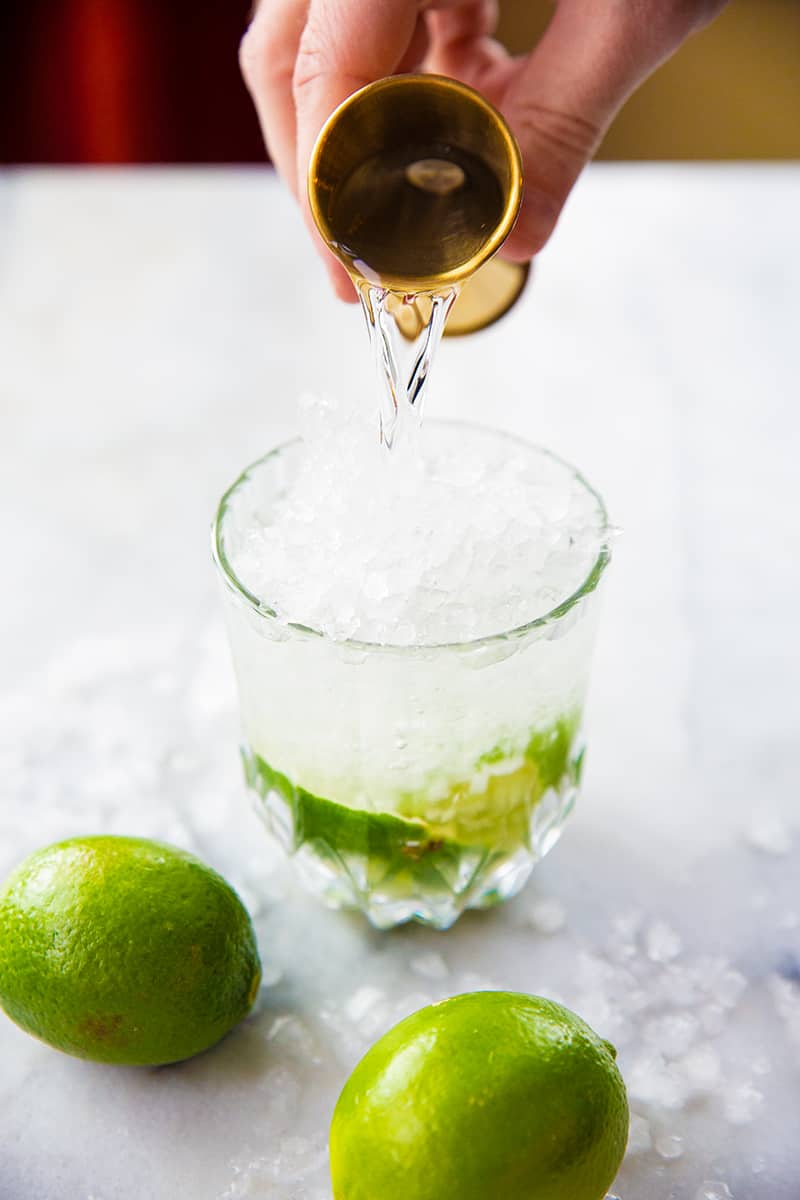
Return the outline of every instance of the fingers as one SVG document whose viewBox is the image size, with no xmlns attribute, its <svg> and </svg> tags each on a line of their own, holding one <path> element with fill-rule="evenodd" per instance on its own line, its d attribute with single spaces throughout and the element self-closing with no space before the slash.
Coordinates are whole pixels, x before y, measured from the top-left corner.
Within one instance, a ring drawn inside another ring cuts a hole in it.
<svg viewBox="0 0 800 1200">
<path fill-rule="evenodd" d="M 341 299 L 355 300 L 352 283 L 344 269 L 323 246 L 317 235 L 309 209 L 306 182 L 307 168 L 314 142 L 323 124 L 333 110 L 354 91 L 379 78 L 394 73 L 403 62 L 425 53 L 428 33 L 419 25 L 417 0 L 311 0 L 304 29 L 301 36 L 293 76 L 293 93 L 296 116 L 296 192 L 308 226 L 322 250 L 334 288 Z"/>
<path fill-rule="evenodd" d="M 525 198 L 518 222 L 503 251 L 509 257 L 524 261 L 540 250 L 552 232 L 565 201 L 582 168 L 593 155 L 612 120 L 628 96 L 680 43 L 696 22 L 697 13 L 690 14 L 691 4 L 672 5 L 656 0 L 635 5 L 587 5 L 584 0 L 561 0 L 549 27 L 536 48 L 510 77 L 500 104 L 519 142 L 525 165 Z"/>
<path fill-rule="evenodd" d="M 327 117 L 350 93 L 382 76 L 416 68 L 427 56 L 425 67 L 470 82 L 503 110 L 517 136 L 524 158 L 526 194 L 518 223 L 503 251 L 511 258 L 528 259 L 542 247 L 550 235 L 573 184 L 627 96 L 693 31 L 709 21 L 725 0 L 639 0 L 635 3 L 561 0 L 543 38 L 528 58 L 514 62 L 492 38 L 497 18 L 496 0 L 263 0 L 241 47 L 241 65 L 274 163 L 297 196 L 313 234 L 306 190 L 307 165 L 315 138 Z M 325 250 L 326 265 L 340 297 L 354 299 L 352 286 L 342 266 Z"/>
<path fill-rule="evenodd" d="M 240 46 L 240 63 L 243 76 L 254 103 L 269 154 L 277 169 L 294 194 L 298 197 L 298 173 L 296 143 L 296 118 L 292 84 L 299 47 L 308 14 L 308 0 L 262 0 Z M 350 278 L 340 263 L 327 251 L 316 232 L 311 230 L 335 292 L 343 300 L 354 303 L 357 298 Z"/>
<path fill-rule="evenodd" d="M 306 23 L 308 0 L 262 0 L 241 43 L 239 54 L 241 71 L 254 103 L 268 152 L 279 173 L 295 194 L 297 189 L 296 137 L 295 109 L 292 94 L 292 79 L 302 32 Z"/>
<path fill-rule="evenodd" d="M 431 72 L 450 75 L 476 86 L 475 81 L 484 62 L 492 63 L 507 56 L 498 43 L 491 40 L 498 21 L 498 0 L 467 0 L 456 7 L 443 7 L 426 15 L 431 40 L 430 51 L 426 65 Z"/>
<path fill-rule="evenodd" d="M 397 73 L 417 71 L 421 68 L 428 54 L 430 46 L 430 40 L 424 14 L 419 13 L 409 46 L 398 63 L 395 69 Z"/>
<path fill-rule="evenodd" d="M 294 75 L 293 86 L 297 120 L 297 149 L 298 191 L 301 203 L 305 203 L 305 176 L 313 144 L 322 125 L 333 110 L 354 91 L 379 78 L 394 73 L 418 34 L 418 0 L 311 0 L 307 22 L 301 38 Z"/>
</svg>

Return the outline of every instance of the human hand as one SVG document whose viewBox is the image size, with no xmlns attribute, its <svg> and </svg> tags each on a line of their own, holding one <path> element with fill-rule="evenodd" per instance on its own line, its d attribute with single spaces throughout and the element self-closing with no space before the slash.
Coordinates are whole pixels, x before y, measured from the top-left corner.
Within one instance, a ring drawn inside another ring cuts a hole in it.
<svg viewBox="0 0 800 1200">
<path fill-rule="evenodd" d="M 306 171 L 315 138 L 330 113 L 355 90 L 383 76 L 421 69 L 457 78 L 478 90 L 503 112 L 518 140 L 524 160 L 525 196 L 517 224 L 502 249 L 505 256 L 520 261 L 529 260 L 548 240 L 571 189 L 625 100 L 690 34 L 703 26 L 724 6 L 725 0 L 557 0 L 553 18 L 537 46 L 525 57 L 511 57 L 492 36 L 497 22 L 497 0 L 262 0 L 241 45 L 240 62 L 273 163 L 297 197 L 315 237 L 306 195 Z M 338 296 L 354 301 L 354 289 L 345 271 L 317 238 Z"/>
</svg>

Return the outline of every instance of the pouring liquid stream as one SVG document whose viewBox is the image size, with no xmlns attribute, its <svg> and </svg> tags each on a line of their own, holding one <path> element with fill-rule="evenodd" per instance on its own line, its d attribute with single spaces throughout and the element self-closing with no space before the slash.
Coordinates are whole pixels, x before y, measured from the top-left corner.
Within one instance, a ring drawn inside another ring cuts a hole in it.
<svg viewBox="0 0 800 1200">
<path fill-rule="evenodd" d="M 437 283 L 436 279 L 458 269 L 475 255 L 504 210 L 501 186 L 490 167 L 474 154 L 446 143 L 434 142 L 414 145 L 368 157 L 345 180 L 334 200 L 331 217 L 340 233 L 337 251 L 346 264 L 357 288 L 380 381 L 380 440 L 387 450 L 416 442 L 428 379 L 449 312 L 459 293 L 459 283 Z M 415 286 L 401 290 L 390 282 L 397 277 L 419 281 Z"/>
<path fill-rule="evenodd" d="M 458 286 L 436 293 L 401 295 L 362 281 L 359 285 L 360 302 L 366 319 L 368 334 L 379 378 L 379 416 L 380 442 L 390 451 L 398 444 L 416 444 L 430 369 L 441 339 L 448 314 L 458 294 Z"/>
</svg>

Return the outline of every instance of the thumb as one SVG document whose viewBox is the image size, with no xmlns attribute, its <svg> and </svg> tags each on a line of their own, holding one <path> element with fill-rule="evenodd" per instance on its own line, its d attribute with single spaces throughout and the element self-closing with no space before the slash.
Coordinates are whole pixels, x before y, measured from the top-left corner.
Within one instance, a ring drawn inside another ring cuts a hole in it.
<svg viewBox="0 0 800 1200">
<path fill-rule="evenodd" d="M 579 0 L 562 0 L 543 38 L 529 56 L 515 65 L 499 103 L 519 142 L 524 162 L 525 195 L 518 222 L 503 248 L 503 255 L 520 261 L 530 259 L 548 241 L 572 187 L 584 166 L 594 154 L 611 122 L 629 95 L 676 47 L 691 30 L 692 22 L 685 17 L 686 6 L 659 3 L 630 5 L 591 5 Z"/>
</svg>

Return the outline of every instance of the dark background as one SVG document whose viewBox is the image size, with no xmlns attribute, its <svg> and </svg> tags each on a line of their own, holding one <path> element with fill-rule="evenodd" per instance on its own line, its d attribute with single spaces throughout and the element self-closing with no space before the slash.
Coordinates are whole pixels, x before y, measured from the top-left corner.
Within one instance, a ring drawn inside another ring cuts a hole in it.
<svg viewBox="0 0 800 1200">
<path fill-rule="evenodd" d="M 264 153 L 256 119 L 239 75 L 236 49 L 249 17 L 249 0 L 31 0 L 0 0 L 0 163 L 227 163 L 263 161 Z M 800 158 L 800 0 L 734 0 L 709 29 L 689 41 L 626 106 L 604 142 L 600 158 Z M 531 46 L 552 13 L 552 0 L 504 0 L 500 36 L 515 51 Z"/>
</svg>

